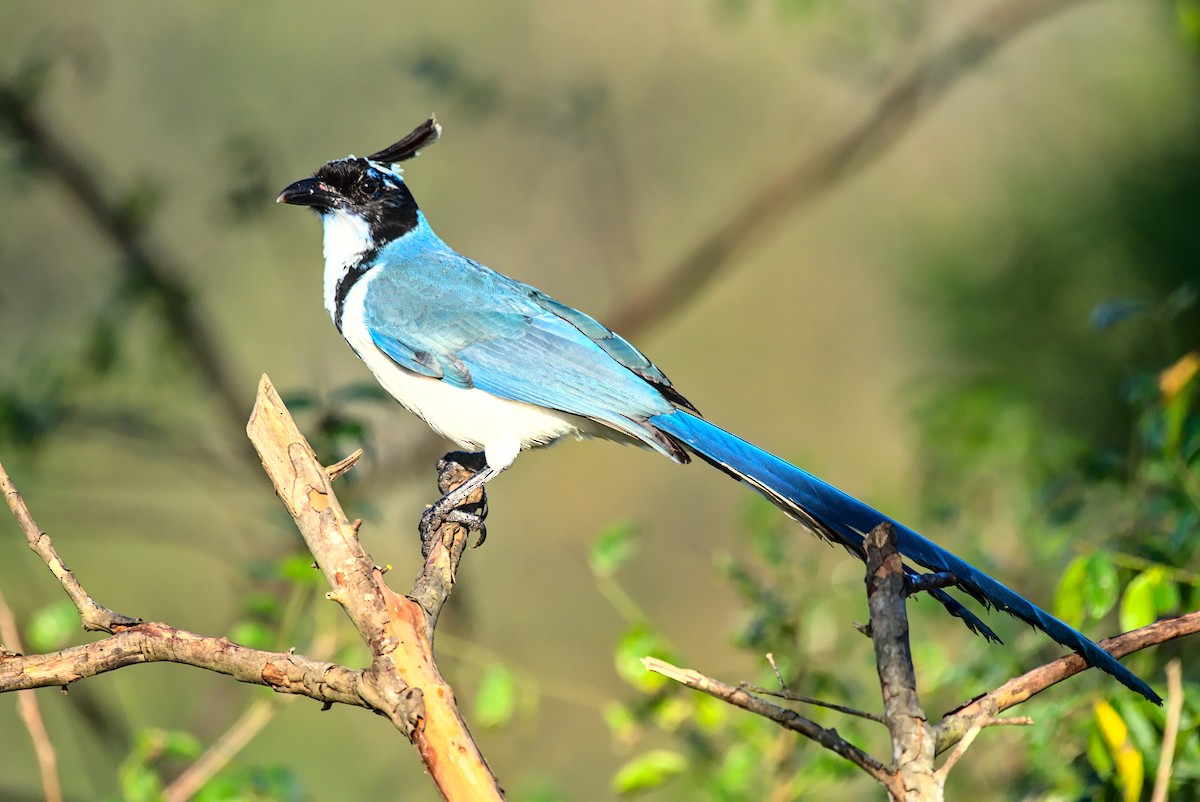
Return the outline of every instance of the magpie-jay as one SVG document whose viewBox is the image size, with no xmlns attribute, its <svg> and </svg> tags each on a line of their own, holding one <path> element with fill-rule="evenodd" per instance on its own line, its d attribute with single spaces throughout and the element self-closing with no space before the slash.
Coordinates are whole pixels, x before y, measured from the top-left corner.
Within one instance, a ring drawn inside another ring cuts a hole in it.
<svg viewBox="0 0 1200 802">
<path fill-rule="evenodd" d="M 436 503 L 423 520 L 427 531 L 448 518 L 481 524 L 456 508 L 471 492 L 510 466 L 521 451 L 554 443 L 565 436 L 599 437 L 648 447 L 681 464 L 693 454 L 752 487 L 813 532 L 863 558 L 864 535 L 885 520 L 895 525 L 900 553 L 913 564 L 952 575 L 955 585 L 987 607 L 996 607 L 1037 628 L 1151 701 L 1162 702 L 1149 686 L 1085 636 L 933 542 L 825 482 L 704 420 L 661 370 L 631 344 L 589 316 L 456 252 L 433 232 L 402 177 L 399 165 L 439 138 L 442 129 L 432 117 L 397 143 L 365 158 L 349 157 L 328 162 L 314 174 L 285 188 L 277 201 L 313 208 L 324 225 L 324 303 L 338 330 L 392 396 L 443 436 L 485 456 L 487 465 L 465 484 Z M 998 640 L 988 627 L 943 589 L 930 594 L 971 629 L 991 640 Z"/>
</svg>

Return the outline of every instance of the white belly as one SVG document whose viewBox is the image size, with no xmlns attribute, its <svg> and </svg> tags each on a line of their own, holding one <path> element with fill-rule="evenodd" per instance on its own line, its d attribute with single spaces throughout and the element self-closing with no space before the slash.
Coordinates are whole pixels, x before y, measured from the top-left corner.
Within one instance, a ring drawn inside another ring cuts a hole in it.
<svg viewBox="0 0 1200 802">
<path fill-rule="evenodd" d="M 548 444 L 568 434 L 577 436 L 603 434 L 611 436 L 610 432 L 583 418 L 519 402 L 499 398 L 477 389 L 460 389 L 440 380 L 414 374 L 399 367 L 374 344 L 364 324 L 363 307 L 370 275 L 357 281 L 347 295 L 342 318 L 342 334 L 386 390 L 404 406 L 427 422 L 434 430 L 466 449 L 485 452 L 488 465 L 501 470 L 509 466 L 521 450 Z"/>
</svg>

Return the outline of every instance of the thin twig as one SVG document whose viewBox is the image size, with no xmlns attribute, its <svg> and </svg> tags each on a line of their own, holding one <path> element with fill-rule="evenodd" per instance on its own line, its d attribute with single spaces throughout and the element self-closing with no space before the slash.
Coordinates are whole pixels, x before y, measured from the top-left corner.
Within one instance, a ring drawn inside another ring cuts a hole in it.
<svg viewBox="0 0 1200 802">
<path fill-rule="evenodd" d="M 19 714 L 32 742 L 41 778 L 45 802 L 62 802 L 63 796 L 57 766 L 56 753 L 40 711 L 36 696 L 31 689 L 17 694 L 17 705 Z M 11 652 L 20 653 L 23 649 L 17 624 L 2 592 L 0 592 L 0 644 Z"/>
<path fill-rule="evenodd" d="M 1184 698 L 1182 679 L 1181 660 L 1175 657 L 1167 663 L 1166 670 L 1168 690 L 1164 732 L 1151 802 L 1166 802 L 1168 798 L 1175 748 L 1181 717 Z"/>
<path fill-rule="evenodd" d="M 893 776 L 886 766 L 867 753 L 845 740 L 833 729 L 826 729 L 791 710 L 773 704 L 753 695 L 746 690 L 723 682 L 692 669 L 680 668 L 657 658 L 645 657 L 641 659 L 645 668 L 733 705 L 771 720 L 788 729 L 798 732 L 853 763 L 869 775 L 886 786 L 893 781 Z"/>
<path fill-rule="evenodd" d="M 741 682 L 738 686 L 753 693 L 771 696 L 789 701 L 817 706 L 883 724 L 884 720 L 881 715 L 797 694 L 786 688 L 776 691 L 758 686 L 747 682 Z"/>
<path fill-rule="evenodd" d="M 286 699 L 281 696 L 255 700 L 238 719 L 213 745 L 174 780 L 163 792 L 162 796 L 165 802 L 185 802 L 190 799 L 264 728 L 272 719 Z"/>
<path fill-rule="evenodd" d="M 66 566 L 57 553 L 49 536 L 38 525 L 4 467 L 0 463 L 0 488 L 13 515 L 26 538 L 30 548 L 42 558 L 76 607 L 85 630 L 90 631 L 116 632 L 119 628 L 136 624 L 141 620 L 119 614 L 97 603 L 83 588 L 71 570 Z"/>
<path fill-rule="evenodd" d="M 950 772 L 963 756 L 990 720 L 981 716 L 972 722 L 970 727 L 939 769 L 934 773 L 937 780 L 944 785 Z"/>
</svg>

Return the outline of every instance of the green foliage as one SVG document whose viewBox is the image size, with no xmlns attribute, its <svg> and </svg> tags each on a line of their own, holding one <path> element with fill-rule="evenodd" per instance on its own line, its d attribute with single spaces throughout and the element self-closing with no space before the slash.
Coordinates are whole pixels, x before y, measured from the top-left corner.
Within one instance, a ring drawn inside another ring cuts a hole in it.
<svg viewBox="0 0 1200 802">
<path fill-rule="evenodd" d="M 78 611 L 70 600 L 62 599 L 38 610 L 33 614 L 26 630 L 27 648 L 33 652 L 46 653 L 62 649 L 76 639 L 81 631 Z"/>
<path fill-rule="evenodd" d="M 193 760 L 201 754 L 201 747 L 197 739 L 188 733 L 158 729 L 149 729 L 139 733 L 129 754 L 117 769 L 123 802 L 159 802 L 164 787 L 158 766 L 165 761 Z"/>
<path fill-rule="evenodd" d="M 618 522 L 605 529 L 595 540 L 589 553 L 589 566 L 596 577 L 610 578 L 624 562 L 634 555 L 634 537 L 636 533 L 635 527 L 630 522 Z"/>
<path fill-rule="evenodd" d="M 511 671 L 499 664 L 492 664 L 486 667 L 477 689 L 474 704 L 474 714 L 471 720 L 486 728 L 502 727 L 510 722 L 517 710 L 517 682 Z"/>
<path fill-rule="evenodd" d="M 1122 460 L 1102 443 L 1073 438 L 1071 448 L 1054 448 L 1056 433 L 1043 417 L 1028 415 L 1026 424 L 1051 446 L 1048 451 L 1026 450 L 1025 474 L 1040 476 L 1040 485 L 1009 482 L 992 502 L 1023 510 L 1017 526 L 1044 533 L 1036 544 L 1043 561 L 1059 562 L 1074 551 L 1057 583 L 1053 608 L 1063 619 L 1087 632 L 1129 630 L 1194 608 L 1200 599 L 1200 576 L 1195 572 L 1200 524 L 1200 414 L 1196 391 L 1200 360 L 1189 351 L 1150 374 L 1137 375 L 1126 383 L 1129 441 Z M 1166 715 L 1110 683 L 1080 682 L 1058 689 L 1032 734 L 1024 777 L 1017 779 L 1018 788 L 1050 789 L 1061 796 L 1134 800 L 1154 781 Z M 1010 465 L 1012 438 L 984 438 L 953 459 L 964 469 L 957 479 L 940 472 L 946 496 L 973 484 L 977 477 L 994 475 L 996 463 Z M 1157 315 L 1168 329 L 1195 300 L 1187 287 L 1163 303 L 1111 304 L 1097 315 L 1112 325 L 1126 325 L 1138 315 Z M 1172 792 L 1183 799 L 1200 793 L 1198 755 L 1182 740 L 1173 765 Z M 1180 647 L 1169 645 L 1127 658 L 1132 668 L 1157 685 L 1164 659 Z M 1185 700 L 1197 692 L 1196 674 L 1185 672 Z M 984 430 L 1005 425 L 1003 420 L 973 418 L 973 424 Z M 935 449 L 956 449 L 963 445 L 930 438 Z M 969 391 L 966 409 L 990 414 L 988 407 L 973 407 Z M 1077 714 L 1087 706 L 1094 710 L 1091 718 Z M 1037 443 L 1027 435 L 1016 435 L 1030 446 Z"/>
<path fill-rule="evenodd" d="M 688 767 L 688 761 L 683 755 L 675 751 L 663 749 L 657 749 L 642 754 L 628 762 L 619 769 L 614 777 L 612 788 L 615 792 L 622 795 L 630 795 L 659 788 L 684 772 Z"/>
<path fill-rule="evenodd" d="M 604 593 L 630 622 L 613 650 L 619 675 L 639 693 L 628 702 L 607 704 L 602 713 L 615 743 L 636 753 L 614 776 L 613 789 L 626 795 L 673 785 L 686 797 L 738 802 L 767 798 L 796 799 L 849 778 L 858 769 L 780 729 L 776 724 L 736 710 L 710 696 L 694 692 L 645 669 L 641 658 L 654 655 L 676 664 L 681 662 L 656 626 L 646 620 L 618 584 L 615 569 L 633 549 L 628 528 L 617 526 L 605 530 L 593 543 L 593 570 Z M 777 687 L 775 672 L 761 660 L 764 653 L 773 653 L 776 666 L 790 685 L 843 699 L 864 692 L 833 666 L 827 671 L 809 666 L 804 651 L 802 635 L 825 630 L 830 612 L 824 604 L 814 609 L 805 590 L 812 580 L 810 563 L 803 554 L 815 544 L 797 534 L 794 526 L 763 498 L 751 497 L 743 522 L 753 548 L 743 559 L 721 554 L 715 567 L 741 597 L 746 613 L 733 641 L 763 667 L 756 682 Z M 839 717 L 836 724 L 841 734 L 854 740 L 862 736 L 861 721 Z M 826 712 L 813 708 L 803 713 L 823 721 Z M 664 736 L 671 738 L 675 748 L 655 746 Z M 596 559 L 595 554 L 622 555 L 616 559 Z"/>
<path fill-rule="evenodd" d="M 195 802 L 300 802 L 310 798 L 294 772 L 285 767 L 274 766 L 270 767 L 236 767 L 223 771 L 204 785 L 194 798 Z"/>
<path fill-rule="evenodd" d="M 1135 628 L 1191 608 L 1200 600 L 1200 578 L 1191 567 L 1197 558 L 1200 503 L 1200 358 L 1188 353 L 1154 377 L 1137 378 L 1126 385 L 1131 421 L 1123 427 L 1133 439 L 1124 461 L 1114 462 L 1108 447 L 1051 428 L 1032 405 L 1020 404 L 1011 388 L 971 384 L 944 400 L 930 442 L 948 483 L 941 497 L 959 498 L 954 517 L 976 528 L 974 502 L 985 501 L 983 509 L 1008 508 L 1017 527 L 1042 534 L 1031 543 L 1040 564 L 1067 564 L 1056 584 L 1053 609 L 1066 621 L 1087 631 Z M 640 750 L 619 772 L 613 786 L 625 794 L 671 784 L 686 787 L 688 797 L 720 800 L 791 799 L 857 772 L 848 762 L 813 748 L 796 757 L 805 746 L 775 725 L 730 709 L 708 696 L 685 691 L 644 671 L 639 658 L 668 648 L 660 631 L 636 615 L 615 648 L 619 674 L 642 694 L 635 701 L 607 706 L 603 714 L 616 744 Z M 1052 793 L 1063 797 L 1135 800 L 1154 783 L 1166 714 L 1111 683 L 1091 678 L 1062 685 L 1038 701 L 1024 764 L 1013 775 L 1013 793 Z M 753 554 L 718 557 L 717 567 L 741 599 L 746 616 L 733 641 L 754 656 L 771 653 L 786 684 L 822 698 L 857 700 L 875 690 L 846 680 L 848 673 L 816 670 L 804 651 L 804 636 L 831 614 L 803 592 L 807 577 L 794 526 L 763 500 L 754 501 L 744 520 Z M 953 660 L 914 633 L 917 670 L 923 685 L 971 688 L 996 686 L 1035 658 L 1017 651 L 1023 644 L 1046 650 L 1045 638 L 1025 637 L 978 662 Z M 632 531 L 618 525 L 599 535 L 592 549 L 592 570 L 619 611 L 637 607 L 615 589 L 619 567 L 633 551 Z M 1171 790 L 1185 797 L 1200 793 L 1200 751 L 1193 738 L 1181 738 L 1173 766 Z M 1138 303 L 1100 313 L 1117 330 L 1138 315 L 1155 314 L 1191 295 L 1183 292 L 1165 304 Z M 1128 658 L 1134 669 L 1155 684 L 1168 647 Z M 1186 679 L 1183 733 L 1195 720 L 1197 687 L 1194 674 Z M 842 718 L 835 723 L 841 735 L 859 741 L 865 732 L 861 720 Z M 664 750 L 656 743 L 669 736 L 675 748 Z M 778 683 L 771 673 L 760 684 Z"/>
</svg>

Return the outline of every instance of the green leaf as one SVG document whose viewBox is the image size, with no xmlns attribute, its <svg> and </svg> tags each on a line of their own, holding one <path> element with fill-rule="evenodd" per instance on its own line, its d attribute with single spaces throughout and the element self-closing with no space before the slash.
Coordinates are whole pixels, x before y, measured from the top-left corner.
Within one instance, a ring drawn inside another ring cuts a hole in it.
<svg viewBox="0 0 1200 802">
<path fill-rule="evenodd" d="M 233 642 L 250 648 L 262 650 L 270 650 L 275 644 L 275 634 L 273 629 L 259 621 L 243 620 L 235 623 L 230 629 L 228 637 Z"/>
<path fill-rule="evenodd" d="M 668 682 L 665 677 L 647 670 L 642 663 L 642 657 L 651 656 L 669 659 L 667 646 L 659 634 L 644 624 L 633 624 L 617 644 L 614 656 L 615 667 L 621 678 L 634 687 L 643 691 L 654 691 Z"/>
<path fill-rule="evenodd" d="M 188 732 L 176 730 L 162 731 L 162 738 L 160 746 L 164 757 L 189 760 L 198 757 L 202 751 L 201 743 L 195 736 Z"/>
<path fill-rule="evenodd" d="M 518 687 L 515 677 L 508 669 L 499 664 L 491 664 L 485 670 L 476 694 L 474 720 L 484 727 L 495 728 L 508 724 L 515 713 Z"/>
<path fill-rule="evenodd" d="M 635 741 L 639 734 L 641 729 L 636 717 L 633 712 L 628 706 L 615 702 L 609 702 L 603 707 L 602 715 L 614 739 L 619 743 L 629 745 Z"/>
<path fill-rule="evenodd" d="M 1121 628 L 1126 631 L 1136 629 L 1154 622 L 1159 616 L 1174 612 L 1180 604 L 1180 596 L 1178 587 L 1168 576 L 1164 567 L 1154 567 L 1140 573 L 1128 584 L 1122 597 L 1119 614 Z"/>
<path fill-rule="evenodd" d="M 119 770 L 118 775 L 123 801 L 128 802 L 157 802 L 161 800 L 162 784 L 157 773 L 143 763 L 123 764 Z"/>
<path fill-rule="evenodd" d="M 28 626 L 27 635 L 30 649 L 36 652 L 52 652 L 64 648 L 81 628 L 78 612 L 70 601 L 65 599 L 46 606 L 35 612 Z"/>
<path fill-rule="evenodd" d="M 631 760 L 619 769 L 613 780 L 612 787 L 615 792 L 624 795 L 629 795 L 646 791 L 661 787 L 685 771 L 688 766 L 687 758 L 677 752 L 659 748 Z"/>
<path fill-rule="evenodd" d="M 718 799 L 737 799 L 746 798 L 749 792 L 753 789 L 756 778 L 763 776 L 759 761 L 759 755 L 749 743 L 735 743 L 724 755 L 713 778 L 713 787 L 719 793 Z"/>
<path fill-rule="evenodd" d="M 1098 552 L 1089 556 L 1087 562 L 1087 574 L 1084 586 L 1084 597 L 1087 614 L 1095 619 L 1101 618 L 1109 613 L 1117 603 L 1120 591 L 1119 576 L 1116 568 L 1107 552 Z"/>
<path fill-rule="evenodd" d="M 269 593 L 259 592 L 252 592 L 242 602 L 242 610 L 244 615 L 260 619 L 269 620 L 277 618 L 282 610 L 282 604 L 276 596 Z"/>
<path fill-rule="evenodd" d="M 296 585 L 315 585 L 324 583 L 324 578 L 320 571 L 315 568 L 312 555 L 306 552 L 291 555 L 280 560 L 276 567 L 277 576 Z"/>
<path fill-rule="evenodd" d="M 355 402 L 359 401 L 376 402 L 392 402 L 392 398 L 376 381 L 354 383 L 340 387 L 331 393 L 331 398 L 338 402 Z"/>
<path fill-rule="evenodd" d="M 601 578 L 610 578 L 621 565 L 634 554 L 634 538 L 636 534 L 636 527 L 630 521 L 620 521 L 610 525 L 594 540 L 589 556 L 589 565 L 594 575 Z"/>
<path fill-rule="evenodd" d="M 1056 616 L 1076 629 L 1083 623 L 1084 613 L 1084 587 L 1087 581 L 1088 567 L 1088 557 L 1083 556 L 1073 559 L 1062 575 L 1057 588 L 1054 601 L 1054 611 Z"/>
<path fill-rule="evenodd" d="M 290 412 L 294 413 L 308 410 L 317 406 L 317 399 L 310 393 L 300 391 L 300 392 L 282 394 L 281 399 L 284 404 Z"/>
</svg>

